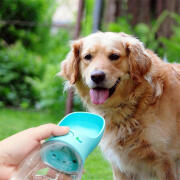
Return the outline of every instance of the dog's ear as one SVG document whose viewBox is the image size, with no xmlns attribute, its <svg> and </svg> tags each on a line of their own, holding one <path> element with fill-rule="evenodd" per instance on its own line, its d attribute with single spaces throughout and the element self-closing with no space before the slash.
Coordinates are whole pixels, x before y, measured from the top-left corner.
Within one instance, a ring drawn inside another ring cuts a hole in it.
<svg viewBox="0 0 180 180">
<path fill-rule="evenodd" d="M 126 45 L 126 50 L 128 57 L 128 61 L 130 70 L 130 74 L 133 80 L 138 83 L 142 82 L 143 77 L 149 70 L 151 66 L 151 60 L 143 45 L 140 41 L 136 40 L 137 41 L 130 43 L 132 42 L 127 42 Z"/>
<path fill-rule="evenodd" d="M 68 54 L 65 60 L 62 61 L 61 66 L 61 70 L 59 74 L 59 75 L 63 77 L 67 80 L 72 84 L 74 84 L 76 81 L 78 77 L 79 69 L 79 63 L 80 59 L 79 55 L 81 46 L 81 41 L 79 40 L 75 41 L 74 41 L 71 46 L 71 50 Z"/>
</svg>

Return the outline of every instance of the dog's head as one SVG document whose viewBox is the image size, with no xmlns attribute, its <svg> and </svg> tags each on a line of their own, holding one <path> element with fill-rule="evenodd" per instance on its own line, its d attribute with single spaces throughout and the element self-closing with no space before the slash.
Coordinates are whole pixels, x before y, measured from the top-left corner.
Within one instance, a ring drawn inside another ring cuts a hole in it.
<svg viewBox="0 0 180 180">
<path fill-rule="evenodd" d="M 144 76 L 149 70 L 151 65 L 151 61 L 141 42 L 135 38 L 131 36 L 124 33 L 113 33 L 107 32 L 105 33 L 99 32 L 73 42 L 71 50 L 66 59 L 62 62 L 60 75 L 67 79 L 71 84 L 75 84 L 78 81 L 83 81 L 84 86 L 88 87 L 91 100 L 94 104 L 103 104 L 107 99 L 111 97 L 121 83 L 125 77 L 129 77 L 135 84 L 141 83 L 144 78 Z"/>
</svg>

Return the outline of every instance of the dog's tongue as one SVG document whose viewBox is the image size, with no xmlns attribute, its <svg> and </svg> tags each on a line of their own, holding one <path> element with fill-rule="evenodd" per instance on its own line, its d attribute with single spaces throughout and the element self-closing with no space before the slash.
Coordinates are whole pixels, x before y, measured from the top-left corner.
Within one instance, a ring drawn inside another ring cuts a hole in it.
<svg viewBox="0 0 180 180">
<path fill-rule="evenodd" d="M 103 104 L 109 96 L 109 90 L 107 89 L 90 89 L 90 93 L 91 101 L 95 104 Z"/>
</svg>

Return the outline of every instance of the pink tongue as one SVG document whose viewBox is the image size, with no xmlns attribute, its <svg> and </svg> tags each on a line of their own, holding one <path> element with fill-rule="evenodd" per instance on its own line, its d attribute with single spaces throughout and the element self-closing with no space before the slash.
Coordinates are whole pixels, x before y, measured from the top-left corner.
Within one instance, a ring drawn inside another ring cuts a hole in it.
<svg viewBox="0 0 180 180">
<path fill-rule="evenodd" d="M 91 101 L 95 104 L 103 104 L 109 96 L 109 90 L 107 89 L 100 89 L 102 90 L 98 89 L 99 90 L 95 89 L 90 89 L 90 93 Z"/>
</svg>

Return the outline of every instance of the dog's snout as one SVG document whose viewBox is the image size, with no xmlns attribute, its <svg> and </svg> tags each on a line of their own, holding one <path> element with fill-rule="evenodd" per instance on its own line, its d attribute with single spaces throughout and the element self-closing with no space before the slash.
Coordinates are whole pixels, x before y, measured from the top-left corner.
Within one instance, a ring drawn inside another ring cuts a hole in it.
<svg viewBox="0 0 180 180">
<path fill-rule="evenodd" d="M 105 73 L 102 71 L 96 70 L 92 72 L 91 75 L 91 80 L 95 82 L 97 84 L 102 82 L 105 78 Z"/>
</svg>

